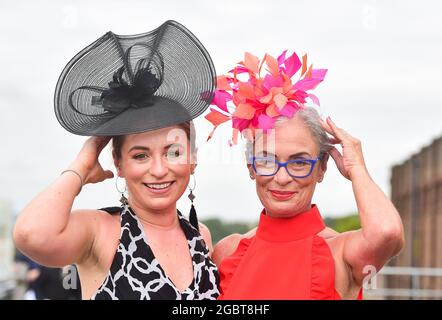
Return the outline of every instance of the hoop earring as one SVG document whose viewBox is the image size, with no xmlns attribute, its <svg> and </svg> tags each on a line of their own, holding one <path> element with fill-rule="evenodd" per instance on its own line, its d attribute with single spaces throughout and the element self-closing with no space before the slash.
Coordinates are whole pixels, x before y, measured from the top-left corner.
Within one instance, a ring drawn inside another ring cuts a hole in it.
<svg viewBox="0 0 442 320">
<path fill-rule="evenodd" d="M 126 198 L 125 194 L 127 191 L 127 184 L 126 182 L 124 188 L 121 192 L 121 188 L 119 188 L 118 183 L 118 179 L 121 178 L 117 175 L 116 179 L 115 180 L 115 185 L 117 190 L 121 195 L 120 201 L 122 205 L 127 205 L 128 203 L 127 196 Z"/>
<path fill-rule="evenodd" d="M 196 184 L 196 180 L 194 174 L 191 174 L 191 177 L 193 177 L 193 183 L 191 184 L 189 184 L 189 188 L 190 192 L 188 196 L 191 202 L 191 206 L 189 214 L 189 221 L 192 226 L 199 231 L 199 225 L 197 216 L 193 201 L 195 199 L 195 195 L 193 194 L 193 190 L 195 190 Z"/>
</svg>

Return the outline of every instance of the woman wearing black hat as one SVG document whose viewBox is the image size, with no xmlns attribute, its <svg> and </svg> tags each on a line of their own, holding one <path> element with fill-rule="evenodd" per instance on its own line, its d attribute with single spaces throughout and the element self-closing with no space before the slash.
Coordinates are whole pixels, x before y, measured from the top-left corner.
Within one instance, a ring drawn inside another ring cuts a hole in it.
<svg viewBox="0 0 442 320">
<path fill-rule="evenodd" d="M 189 221 L 176 209 L 176 202 L 184 192 L 195 169 L 195 151 L 192 120 L 206 110 L 212 99 L 215 85 L 215 71 L 210 57 L 202 45 L 190 31 L 175 21 L 168 21 L 156 29 L 144 34 L 129 36 L 119 36 L 109 32 L 76 55 L 65 68 L 58 82 L 55 95 L 55 110 L 57 118 L 64 128 L 75 134 L 92 136 L 84 144 L 77 157 L 56 181 L 31 201 L 18 218 L 14 232 L 14 239 L 18 248 L 32 259 L 49 266 L 77 265 L 81 281 L 83 298 L 102 299 L 215 299 L 218 295 L 218 271 L 210 258 L 211 240 L 209 230 L 197 222 L 193 204 Z M 121 207 L 107 208 L 100 210 L 72 210 L 73 202 L 84 184 L 100 182 L 114 176 L 111 171 L 103 169 L 98 161 L 99 154 L 112 138 L 113 156 L 119 177 L 126 179 L 126 186 L 122 188 Z M 193 201 L 194 195 L 190 192 L 189 198 Z"/>
</svg>

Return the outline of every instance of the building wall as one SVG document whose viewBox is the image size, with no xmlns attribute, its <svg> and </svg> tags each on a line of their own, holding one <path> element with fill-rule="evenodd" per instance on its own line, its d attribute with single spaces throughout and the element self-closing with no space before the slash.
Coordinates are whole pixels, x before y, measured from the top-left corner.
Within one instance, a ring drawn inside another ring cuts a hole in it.
<svg viewBox="0 0 442 320">
<path fill-rule="evenodd" d="M 394 266 L 437 267 L 442 269 L 442 137 L 440 137 L 401 164 L 393 167 L 391 177 L 391 197 L 401 216 L 403 221 L 406 240 L 406 246 L 398 256 L 390 261 L 389 265 Z M 421 289 L 442 289 L 442 278 L 426 277 L 421 277 L 418 284 Z M 389 278 L 388 286 L 392 288 L 412 288 L 411 277 L 399 276 Z"/>
</svg>

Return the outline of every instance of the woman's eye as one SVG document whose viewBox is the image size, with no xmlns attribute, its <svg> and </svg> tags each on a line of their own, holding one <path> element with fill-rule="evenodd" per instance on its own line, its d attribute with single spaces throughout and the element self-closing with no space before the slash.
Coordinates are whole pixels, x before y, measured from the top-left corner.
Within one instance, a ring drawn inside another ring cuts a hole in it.
<svg viewBox="0 0 442 320">
<path fill-rule="evenodd" d="M 133 157 L 135 158 L 133 159 L 142 160 L 147 158 L 147 155 L 143 153 L 141 154 L 137 154 Z"/>
<path fill-rule="evenodd" d="M 261 159 L 257 159 L 256 162 L 258 165 L 268 166 L 269 165 L 273 165 L 275 163 L 275 159 L 271 158 L 263 158 Z"/>
<path fill-rule="evenodd" d="M 177 149 L 172 149 L 168 151 L 167 156 L 169 158 L 177 158 L 181 156 L 182 155 L 181 150 Z"/>
<path fill-rule="evenodd" d="M 295 163 L 298 167 L 302 167 L 311 164 L 307 161 L 298 161 Z"/>
</svg>

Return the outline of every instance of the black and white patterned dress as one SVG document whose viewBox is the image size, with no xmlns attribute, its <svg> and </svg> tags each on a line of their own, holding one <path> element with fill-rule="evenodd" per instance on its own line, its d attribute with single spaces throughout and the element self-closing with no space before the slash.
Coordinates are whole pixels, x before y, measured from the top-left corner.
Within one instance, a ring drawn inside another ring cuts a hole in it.
<svg viewBox="0 0 442 320">
<path fill-rule="evenodd" d="M 187 239 L 192 261 L 194 276 L 193 280 L 189 287 L 182 292 L 177 289 L 160 265 L 149 245 L 142 224 L 129 206 L 125 205 L 121 209 L 121 226 L 120 241 L 109 272 L 103 283 L 91 298 L 95 300 L 119 300 L 128 299 L 135 300 L 158 299 L 174 300 L 209 299 L 216 299 L 219 294 L 219 274 L 216 266 L 209 257 L 207 246 L 199 233 L 179 211 L 177 213 L 181 227 Z"/>
</svg>

